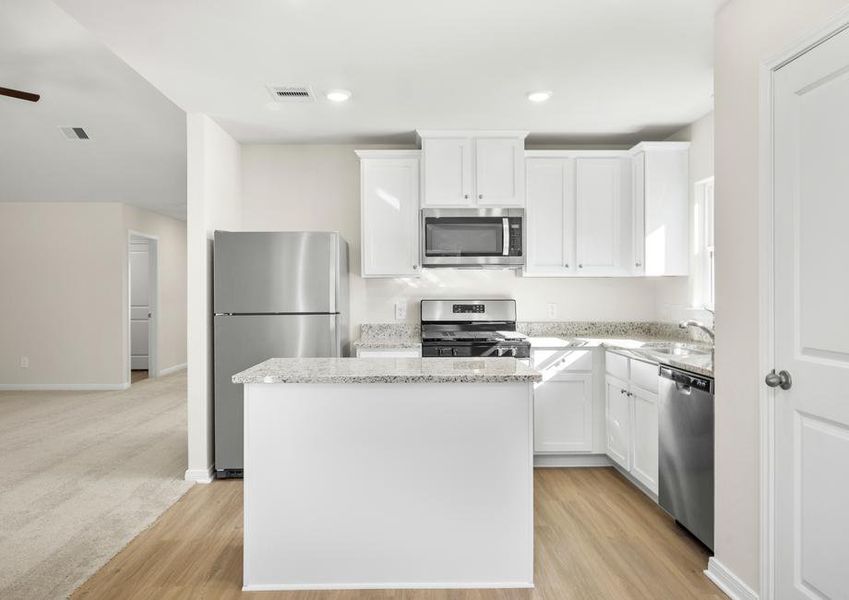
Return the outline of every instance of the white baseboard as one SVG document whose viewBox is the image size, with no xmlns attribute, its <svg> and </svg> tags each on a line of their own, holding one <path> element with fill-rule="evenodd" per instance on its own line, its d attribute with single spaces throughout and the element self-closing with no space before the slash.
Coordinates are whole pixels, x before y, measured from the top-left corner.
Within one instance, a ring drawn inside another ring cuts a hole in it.
<svg viewBox="0 0 849 600">
<path fill-rule="evenodd" d="M 732 600 L 758 600 L 758 594 L 747 585 L 714 557 L 709 557 L 708 568 L 703 573 Z"/>
<path fill-rule="evenodd" d="M 87 383 L 81 384 L 4 384 L 0 384 L 0 390 L 9 391 L 105 391 L 124 390 L 130 387 L 129 381 L 124 383 L 108 384 Z"/>
<path fill-rule="evenodd" d="M 205 469 L 187 469 L 185 472 L 184 479 L 190 481 L 206 484 L 211 483 L 214 479 L 214 469 L 213 465 L 211 465 Z"/>
<path fill-rule="evenodd" d="M 534 582 L 497 582 L 472 582 L 407 583 L 403 582 L 381 583 L 346 583 L 330 584 L 326 583 L 302 584 L 244 584 L 241 590 L 246 592 L 255 591 L 286 591 L 309 590 L 399 590 L 436 589 L 440 590 L 455 589 L 534 589 Z"/>
<path fill-rule="evenodd" d="M 163 369 L 159 370 L 158 375 L 160 377 L 172 374 L 187 368 L 187 363 L 184 363 L 176 365 Z"/>
<path fill-rule="evenodd" d="M 601 454 L 536 454 L 534 457 L 534 468 L 554 468 L 605 467 L 610 467 L 612 463 L 608 456 Z"/>
</svg>

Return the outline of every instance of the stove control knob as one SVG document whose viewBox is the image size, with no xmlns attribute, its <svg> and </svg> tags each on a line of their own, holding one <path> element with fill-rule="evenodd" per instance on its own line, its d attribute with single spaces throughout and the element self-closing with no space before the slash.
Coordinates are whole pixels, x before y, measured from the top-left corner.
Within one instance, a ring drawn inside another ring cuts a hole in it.
<svg viewBox="0 0 849 600">
<path fill-rule="evenodd" d="M 452 350 L 453 356 L 457 357 L 460 356 L 460 349 L 458 348 L 453 348 Z"/>
<path fill-rule="evenodd" d="M 509 354 L 511 357 L 515 357 L 517 354 L 517 349 L 514 347 L 510 347 L 509 350 Z"/>
</svg>

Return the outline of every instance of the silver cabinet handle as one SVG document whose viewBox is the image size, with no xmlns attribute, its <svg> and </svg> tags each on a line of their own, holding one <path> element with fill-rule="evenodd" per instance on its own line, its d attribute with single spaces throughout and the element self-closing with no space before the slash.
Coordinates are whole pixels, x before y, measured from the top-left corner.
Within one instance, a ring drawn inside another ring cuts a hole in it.
<svg viewBox="0 0 849 600">
<path fill-rule="evenodd" d="M 565 263 L 564 266 L 565 268 L 569 268 L 569 264 L 567 263 Z"/>
<path fill-rule="evenodd" d="M 414 265 L 412 266 L 413 270 L 417 270 L 418 269 L 418 265 Z"/>
<path fill-rule="evenodd" d="M 638 260 L 635 264 L 636 267 L 641 267 L 642 265 L 643 264 L 639 261 Z"/>
<path fill-rule="evenodd" d="M 581 269 L 583 268 L 583 265 L 582 264 L 578 264 L 578 268 Z"/>
<path fill-rule="evenodd" d="M 464 194 L 464 199 L 469 199 L 469 194 Z"/>
<path fill-rule="evenodd" d="M 478 198 L 481 199 L 483 199 L 483 194 L 479 194 Z"/>
<path fill-rule="evenodd" d="M 784 390 L 789 390 L 792 386 L 792 379 L 790 373 L 785 370 L 781 370 L 777 374 L 774 369 L 766 375 L 765 380 L 766 385 L 773 388 L 778 387 Z"/>
</svg>

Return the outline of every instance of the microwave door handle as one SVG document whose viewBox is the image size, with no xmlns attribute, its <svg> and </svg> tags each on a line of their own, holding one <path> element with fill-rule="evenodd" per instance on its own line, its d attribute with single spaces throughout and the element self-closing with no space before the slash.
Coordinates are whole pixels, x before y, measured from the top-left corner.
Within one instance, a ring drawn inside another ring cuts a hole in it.
<svg viewBox="0 0 849 600">
<path fill-rule="evenodd" d="M 510 249 L 509 222 L 509 218 L 504 217 L 506 218 L 502 218 L 503 233 L 502 256 L 509 256 Z"/>
</svg>

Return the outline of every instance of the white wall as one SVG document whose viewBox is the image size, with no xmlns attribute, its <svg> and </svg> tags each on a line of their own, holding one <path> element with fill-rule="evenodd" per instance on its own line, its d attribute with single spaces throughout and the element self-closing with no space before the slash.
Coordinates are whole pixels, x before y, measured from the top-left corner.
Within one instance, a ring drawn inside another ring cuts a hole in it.
<svg viewBox="0 0 849 600">
<path fill-rule="evenodd" d="M 187 308 L 187 228 L 185 222 L 168 217 L 129 205 L 123 205 L 123 226 L 127 236 L 131 230 L 157 238 L 158 262 L 158 293 L 157 370 L 162 371 L 181 367 L 187 364 L 186 324 Z M 124 260 L 123 281 L 129 281 L 128 260 Z M 125 295 L 129 285 L 123 285 Z M 123 328 L 124 333 L 129 331 L 128 326 Z M 126 242 L 123 247 L 128 250 Z M 124 320 L 129 319 L 125 313 Z"/>
<path fill-rule="evenodd" d="M 701 232 L 696 232 L 696 227 L 704 227 L 696 212 L 696 199 L 694 191 L 696 183 L 714 175 L 714 117 L 712 112 L 668 137 L 668 141 L 687 141 L 691 143 L 689 153 L 689 186 L 690 253 L 689 278 L 666 278 L 658 281 L 657 296 L 657 315 L 660 320 L 669 321 L 676 321 L 688 318 L 696 318 L 711 321 L 710 314 L 700 309 L 697 299 L 699 295 L 694 287 L 703 275 L 703 259 L 694 246 L 701 237 Z"/>
<path fill-rule="evenodd" d="M 187 196 L 188 236 L 188 354 L 188 467 L 185 478 L 206 482 L 213 464 L 212 351 L 212 234 L 217 229 L 239 229 L 241 221 L 241 146 L 209 117 L 202 114 L 188 114 L 187 119 L 188 183 Z"/>
<path fill-rule="evenodd" d="M 121 323 L 123 314 L 121 281 L 122 263 L 126 254 L 126 238 L 122 236 L 122 209 L 120 204 L 96 203 L 27 203 L 0 203 L 0 332 L 0 384 L 7 386 L 121 386 L 128 380 L 124 370 Z M 20 368 L 20 356 L 29 356 L 29 368 Z"/>
<path fill-rule="evenodd" d="M 128 228 L 158 233 L 163 243 L 160 253 L 163 272 L 161 307 L 163 312 L 160 367 L 185 362 L 185 226 L 183 222 L 118 203 L 5 203 L 0 203 L 0 315 L 0 386 L 11 387 L 121 388 L 129 383 L 128 320 Z M 29 356 L 29 368 L 20 368 L 20 356 Z"/>
<path fill-rule="evenodd" d="M 716 402 L 716 558 L 752 588 L 759 590 L 759 451 L 758 392 L 763 376 L 758 367 L 759 347 L 758 266 L 759 244 L 758 226 L 759 162 L 769 157 L 759 155 L 759 65 L 798 40 L 810 30 L 817 28 L 848 3 L 844 0 L 732 0 L 717 13 L 715 35 L 716 218 L 717 319 L 716 362 L 717 391 Z"/>
<path fill-rule="evenodd" d="M 340 145 L 245 145 L 242 150 L 243 228 L 247 230 L 337 230 L 349 242 L 351 255 L 351 320 L 355 339 L 361 322 L 394 322 L 394 303 L 399 300 L 408 303 L 407 322 L 418 322 L 417 301 L 424 297 L 471 297 L 492 296 L 517 298 L 521 320 L 548 320 L 547 303 L 557 303 L 557 320 L 650 320 L 656 317 L 656 279 L 557 279 L 523 278 L 510 271 L 484 271 L 426 270 L 421 279 L 360 279 L 360 228 L 359 161 L 353 150 L 364 146 Z"/>
</svg>

